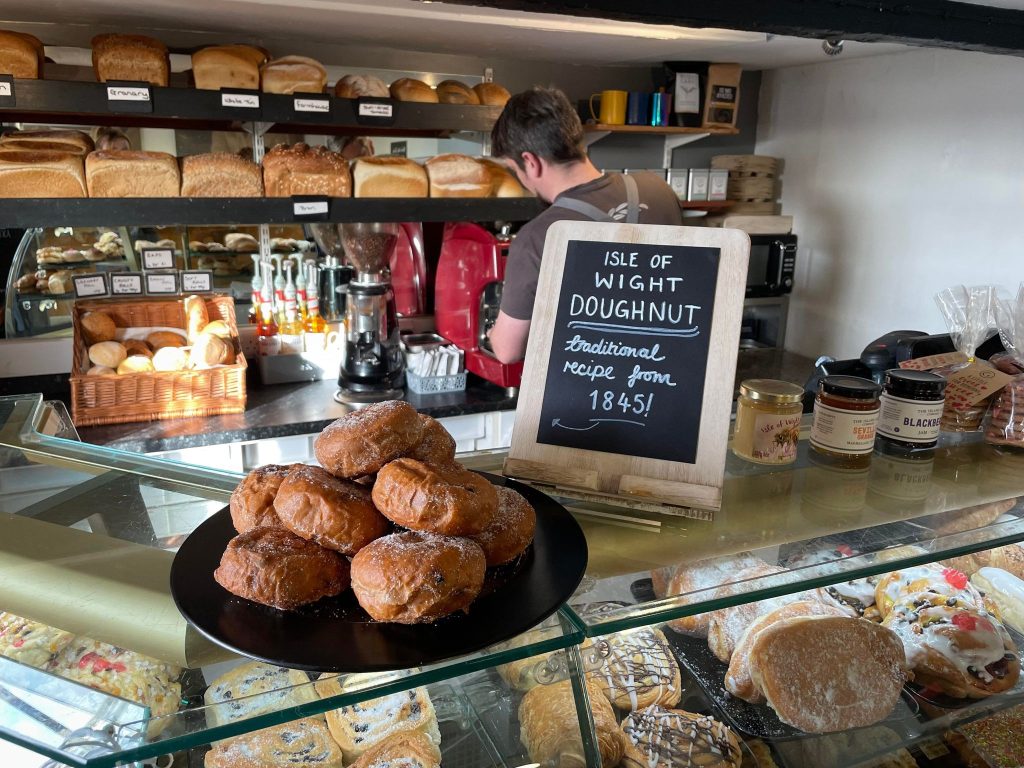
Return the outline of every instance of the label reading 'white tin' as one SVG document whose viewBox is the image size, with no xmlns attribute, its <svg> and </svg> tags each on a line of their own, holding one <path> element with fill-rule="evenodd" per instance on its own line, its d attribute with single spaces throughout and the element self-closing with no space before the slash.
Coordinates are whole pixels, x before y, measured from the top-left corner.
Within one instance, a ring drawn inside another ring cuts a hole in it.
<svg viewBox="0 0 1024 768">
<path fill-rule="evenodd" d="M 877 430 L 879 434 L 904 442 L 925 444 L 935 442 L 939 435 L 944 403 L 941 401 L 923 402 L 896 397 L 888 394 L 881 394 L 881 407 Z"/>
<path fill-rule="evenodd" d="M 868 411 L 847 411 L 838 409 L 816 402 L 814 408 L 813 420 L 810 435 L 812 445 L 840 454 L 857 455 L 870 453 L 873 449 L 879 412 L 878 408 Z"/>
</svg>

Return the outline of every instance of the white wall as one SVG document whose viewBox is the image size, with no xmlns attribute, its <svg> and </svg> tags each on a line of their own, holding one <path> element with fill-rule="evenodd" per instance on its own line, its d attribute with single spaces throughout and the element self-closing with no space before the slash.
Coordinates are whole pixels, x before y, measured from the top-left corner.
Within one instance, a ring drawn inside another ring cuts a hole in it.
<svg viewBox="0 0 1024 768">
<path fill-rule="evenodd" d="M 783 213 L 795 215 L 795 230 L 800 238 L 796 286 L 792 297 L 787 348 L 809 355 L 855 356 L 872 339 L 889 330 L 908 328 L 940 333 L 946 329 L 932 298 L 939 289 L 954 284 L 998 283 L 1014 289 L 1024 277 L 1024 58 L 922 49 L 912 52 L 768 71 L 762 81 L 757 153 L 785 158 L 782 180 Z"/>
</svg>

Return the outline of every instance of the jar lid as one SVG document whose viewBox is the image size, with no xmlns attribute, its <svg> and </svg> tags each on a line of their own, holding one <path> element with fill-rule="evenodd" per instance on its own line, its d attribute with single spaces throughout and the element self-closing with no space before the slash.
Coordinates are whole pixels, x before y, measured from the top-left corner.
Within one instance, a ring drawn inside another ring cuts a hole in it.
<svg viewBox="0 0 1024 768">
<path fill-rule="evenodd" d="M 852 399 L 867 400 L 872 400 L 877 398 L 881 392 L 882 386 L 871 380 L 853 376 L 834 375 L 825 377 L 821 381 L 820 386 L 821 392 Z"/>
<path fill-rule="evenodd" d="M 740 387 L 740 394 L 754 401 L 778 404 L 793 404 L 802 402 L 804 394 L 803 388 L 799 386 L 785 381 L 769 379 L 748 379 L 741 382 Z"/>
<path fill-rule="evenodd" d="M 886 390 L 891 392 L 895 396 L 912 398 L 929 397 L 937 400 L 943 397 L 948 381 L 943 377 L 930 372 L 913 370 L 891 369 L 886 372 L 885 377 Z"/>
</svg>

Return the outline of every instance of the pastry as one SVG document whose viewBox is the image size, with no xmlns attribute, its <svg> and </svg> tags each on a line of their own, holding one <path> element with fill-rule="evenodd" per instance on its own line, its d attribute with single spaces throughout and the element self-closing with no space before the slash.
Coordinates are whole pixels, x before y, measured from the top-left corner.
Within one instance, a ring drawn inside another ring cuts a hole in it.
<svg viewBox="0 0 1024 768">
<path fill-rule="evenodd" d="M 212 727 L 247 718 L 317 701 L 318 697 L 307 675 L 303 672 L 270 665 L 254 661 L 241 664 L 212 681 L 204 695 L 207 723 Z"/>
<path fill-rule="evenodd" d="M 242 735 L 213 745 L 204 758 L 204 768 L 266 768 L 270 766 L 286 765 L 290 768 L 343 768 L 343 755 L 321 718 L 306 718 Z"/>
<path fill-rule="evenodd" d="M 340 154 L 321 147 L 311 147 L 303 143 L 291 145 L 277 145 L 267 152 L 262 163 L 265 194 L 269 197 L 288 197 L 298 195 L 319 195 L 331 197 L 349 197 L 351 193 L 351 178 L 347 160 Z"/>
<path fill-rule="evenodd" d="M 733 555 L 705 559 L 691 563 L 681 563 L 675 567 L 673 575 L 667 583 L 666 597 L 688 596 L 692 593 L 699 593 L 723 587 L 730 589 L 742 571 L 752 567 L 769 568 L 767 563 L 746 551 Z M 706 637 L 711 613 L 705 613 L 669 621 L 668 626 L 678 632 L 699 637 Z M 694 600 L 702 601 L 711 598 L 710 594 L 694 595 Z"/>
<path fill-rule="evenodd" d="M 946 739 L 968 766 L 984 765 L 994 768 L 1018 768 L 1024 764 L 1024 738 L 1020 737 L 1024 729 L 1024 705 L 1018 705 L 987 717 L 956 727 L 959 733 L 947 734 Z"/>
<path fill-rule="evenodd" d="M 571 681 L 564 680 L 553 684 L 537 686 L 525 694 L 519 707 L 520 739 L 526 748 L 531 762 L 562 768 L 586 768 L 587 764 L 581 736 L 577 709 Z M 610 703 L 597 684 L 587 682 L 587 689 L 602 766 L 615 766 L 620 763 L 626 746 L 625 736 L 619 728 Z"/>
<path fill-rule="evenodd" d="M 437 749 L 441 742 L 439 727 L 433 705 L 426 688 L 420 687 L 328 711 L 326 715 L 331 734 L 343 751 L 346 764 L 350 764 L 374 747 L 395 734 L 422 735 Z M 316 684 L 316 690 L 322 699 L 342 694 L 341 679 L 336 675 L 322 675 Z"/>
<path fill-rule="evenodd" d="M 522 495 L 510 488 L 497 487 L 498 505 L 492 521 L 483 531 L 469 537 L 479 544 L 485 553 L 488 567 L 492 567 L 512 561 L 524 552 L 533 540 L 536 526 L 536 514 L 534 509 Z"/>
<path fill-rule="evenodd" d="M 98 150 L 89 154 L 85 160 L 85 173 L 89 197 L 178 197 L 180 193 L 180 175 L 177 159 L 172 155 L 162 152 L 123 150 Z"/>
<path fill-rule="evenodd" d="M 265 52 L 255 47 L 243 45 L 208 46 L 192 54 L 191 59 L 193 77 L 196 89 L 219 90 L 223 88 L 234 88 L 256 90 L 260 88 L 260 67 L 268 58 Z"/>
<path fill-rule="evenodd" d="M 486 167 L 470 156 L 459 154 L 445 154 L 428 159 L 425 164 L 429 182 L 429 193 L 431 198 L 472 197 L 487 197 L 491 190 L 491 176 Z"/>
<path fill-rule="evenodd" d="M 467 536 L 481 533 L 489 526 L 498 509 L 498 496 L 494 486 L 480 475 L 455 464 L 445 465 L 429 465 L 414 459 L 402 458 L 389 463 L 379 471 L 373 489 L 373 501 L 382 514 L 397 524 L 415 530 L 452 536 Z"/>
<path fill-rule="evenodd" d="M 1011 544 L 943 561 L 947 566 L 964 572 L 971 575 L 986 567 L 1002 569 L 1020 578 L 1024 578 L 1024 547 L 1020 544 Z"/>
<path fill-rule="evenodd" d="M 486 569 L 486 561 L 482 550 L 475 542 L 465 539 L 407 531 L 377 539 L 360 550 L 352 559 L 352 588 L 361 606 L 374 620 L 406 624 L 429 623 L 460 610 L 466 612 L 481 590 Z"/>
<path fill-rule="evenodd" d="M 473 89 L 482 105 L 504 107 L 507 102 L 511 97 L 510 92 L 502 86 L 493 82 L 483 82 L 474 85 Z"/>
<path fill-rule="evenodd" d="M 407 403 L 393 400 L 376 404 L 351 412 L 328 425 L 314 441 L 314 452 L 318 461 L 326 470 L 339 477 L 352 478 L 373 474 L 391 461 L 408 453 L 422 438 L 423 424 L 414 408 Z"/>
<path fill-rule="evenodd" d="M 759 633 L 767 627 L 781 620 L 799 616 L 846 616 L 841 609 L 816 601 L 798 601 L 780 607 L 757 618 L 747 627 L 732 655 L 725 678 L 725 688 L 733 695 L 750 703 L 758 704 L 764 702 L 763 693 L 755 687 L 750 668 L 750 651 Z"/>
<path fill-rule="evenodd" d="M 1013 688 L 1019 678 L 1020 662 L 1015 644 L 998 618 L 978 605 L 976 601 L 964 594 L 952 596 L 933 592 L 924 592 L 906 597 L 895 605 L 884 620 L 882 626 L 893 631 L 903 643 L 907 664 L 917 685 L 957 698 L 981 698 Z"/>
<path fill-rule="evenodd" d="M 407 457 L 431 464 L 440 464 L 449 463 L 455 461 L 456 445 L 455 440 L 440 422 L 424 414 L 420 414 L 419 417 L 423 427 L 422 435 L 419 441 L 408 452 Z"/>
<path fill-rule="evenodd" d="M 260 166 L 233 153 L 208 153 L 197 155 L 185 156 L 181 161 L 181 189 L 180 193 L 182 197 L 263 197 L 263 178 Z"/>
<path fill-rule="evenodd" d="M 971 579 L 973 585 L 995 604 L 1003 621 L 1019 632 L 1024 633 L 1024 580 L 1005 570 L 992 567 L 982 567 Z"/>
<path fill-rule="evenodd" d="M 1016 498 L 1008 499 L 950 511 L 917 519 L 916 523 L 932 529 L 937 537 L 958 533 L 988 526 L 998 518 L 1014 507 L 1016 503 Z"/>
<path fill-rule="evenodd" d="M 0 613 L 0 655 L 36 667 L 45 667 L 53 657 L 65 648 L 75 637 L 71 633 L 8 613 Z"/>
<path fill-rule="evenodd" d="M 389 90 L 392 98 L 401 101 L 435 103 L 439 101 L 436 91 L 423 81 L 410 78 L 402 78 L 391 83 Z"/>
<path fill-rule="evenodd" d="M 92 39 L 92 61 L 95 74 L 98 82 L 117 81 L 130 81 L 147 82 L 153 85 L 168 86 L 169 68 L 168 50 L 162 42 L 151 37 L 139 35 L 113 34 L 101 34 Z"/>
<path fill-rule="evenodd" d="M 108 314 L 101 312 L 86 312 L 80 319 L 80 327 L 85 342 L 90 345 L 100 342 L 114 340 L 117 328 L 115 322 Z"/>
<path fill-rule="evenodd" d="M 502 680 L 513 690 L 525 693 L 537 685 L 547 685 L 564 675 L 564 655 L 557 652 L 548 652 L 502 664 L 497 667 L 497 671 Z M 598 663 L 598 658 L 593 651 L 594 644 L 592 638 L 585 638 L 579 647 L 586 661 L 592 659 L 594 664 Z M 511 648 L 521 647 L 529 642 L 529 635 L 522 635 L 508 642 L 506 647 Z M 591 682 L 603 688 L 605 681 L 601 678 L 590 676 Z"/>
<path fill-rule="evenodd" d="M 705 768 L 739 768 L 742 758 L 739 739 L 729 727 L 709 716 L 654 705 L 631 713 L 622 721 L 621 729 L 625 737 L 625 753 L 621 764 L 622 768 L 687 768 L 691 766 Z"/>
<path fill-rule="evenodd" d="M 479 96 L 468 86 L 460 81 L 447 79 L 438 83 L 436 87 L 436 93 L 440 103 L 467 105 L 480 105 Z"/>
<path fill-rule="evenodd" d="M 327 80 L 326 71 L 321 63 L 309 57 L 297 56 L 288 56 L 264 63 L 260 68 L 261 87 L 264 92 L 284 94 L 303 93 L 323 94 Z"/>
<path fill-rule="evenodd" d="M 655 628 L 644 628 L 636 631 L 619 633 L 602 639 L 607 645 L 607 655 L 597 654 L 601 661 L 599 668 L 588 672 L 588 676 L 594 677 L 600 680 L 611 703 L 618 709 L 634 712 L 658 705 L 670 707 L 679 702 L 682 691 L 679 667 L 662 632 Z"/>
<path fill-rule="evenodd" d="M 897 703 L 906 677 L 905 660 L 900 639 L 886 628 L 862 619 L 826 616 L 805 616 L 785 619 L 768 626 L 759 633 L 750 651 L 750 666 L 754 681 L 782 721 L 809 733 L 825 733 L 870 725 L 886 717 Z"/>
<path fill-rule="evenodd" d="M 115 369 L 124 361 L 127 356 L 127 352 L 124 345 L 116 341 L 105 341 L 90 345 L 88 351 L 88 356 L 91 363 Z"/>
<path fill-rule="evenodd" d="M 280 486 L 292 466 L 268 464 L 251 471 L 234 490 L 230 498 L 229 507 L 232 520 L 235 529 L 239 534 L 258 527 L 283 527 L 274 509 L 274 500 Z"/>
<path fill-rule="evenodd" d="M 349 768 L 440 768 L 441 754 L 437 746 L 429 737 L 418 731 L 401 731 L 385 738 L 366 751 Z"/>
<path fill-rule="evenodd" d="M 236 536 L 229 542 L 214 576 L 217 582 L 228 591 L 240 597 L 283 610 L 290 610 L 342 592 L 349 587 L 349 564 L 345 559 L 334 552 L 307 541 L 286 530 L 275 528 L 256 528 Z"/>
<path fill-rule="evenodd" d="M 342 76 L 335 84 L 335 93 L 337 97 L 350 99 L 364 97 L 388 98 L 390 94 L 388 86 L 383 80 L 371 75 L 349 75 Z"/>
<path fill-rule="evenodd" d="M 649 572 L 652 584 L 652 591 L 656 599 L 664 599 L 668 594 L 668 586 L 675 573 L 676 565 L 653 569 Z"/>
<path fill-rule="evenodd" d="M 926 564 L 888 573 L 881 577 L 876 587 L 875 601 L 883 618 L 888 615 L 896 603 L 905 602 L 909 596 L 927 592 L 948 597 L 961 597 L 973 604 L 979 606 L 983 604 L 983 597 L 969 582 L 964 573 L 950 568 L 944 568 L 937 564 Z"/>
<path fill-rule="evenodd" d="M 379 157 L 362 157 L 356 160 L 353 169 L 354 197 L 419 198 L 428 197 L 429 185 L 426 169 L 417 162 L 401 157 L 381 156 Z"/>
<path fill-rule="evenodd" d="M 283 526 L 302 538 L 345 555 L 354 555 L 366 545 L 385 534 L 390 526 L 374 506 L 368 489 L 353 482 L 335 477 L 320 467 L 301 464 L 294 464 L 278 488 L 274 501 L 274 509 Z"/>
</svg>

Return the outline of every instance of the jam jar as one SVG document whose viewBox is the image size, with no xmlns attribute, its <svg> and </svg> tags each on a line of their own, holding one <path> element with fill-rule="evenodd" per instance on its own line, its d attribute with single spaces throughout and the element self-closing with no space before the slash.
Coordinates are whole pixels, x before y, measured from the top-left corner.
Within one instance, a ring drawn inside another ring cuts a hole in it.
<svg viewBox="0 0 1024 768">
<path fill-rule="evenodd" d="M 810 438 L 811 445 L 814 450 L 839 466 L 856 467 L 868 467 L 874 446 L 880 403 L 881 386 L 870 380 L 851 376 L 827 376 L 821 380 L 815 401 Z"/>
<path fill-rule="evenodd" d="M 880 411 L 877 429 L 879 440 L 891 443 L 894 448 L 906 450 L 930 449 L 936 446 L 941 427 L 945 400 L 946 379 L 941 376 L 923 371 L 894 369 L 886 372 L 883 392 L 880 398 Z"/>
<path fill-rule="evenodd" d="M 746 379 L 741 384 L 737 407 L 732 446 L 733 452 L 741 458 L 754 463 L 770 465 L 784 465 L 795 462 L 802 414 L 802 402 L 804 391 L 800 386 L 783 381 L 768 379 Z"/>
</svg>

